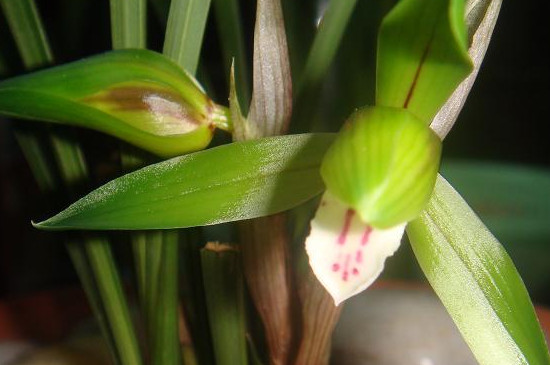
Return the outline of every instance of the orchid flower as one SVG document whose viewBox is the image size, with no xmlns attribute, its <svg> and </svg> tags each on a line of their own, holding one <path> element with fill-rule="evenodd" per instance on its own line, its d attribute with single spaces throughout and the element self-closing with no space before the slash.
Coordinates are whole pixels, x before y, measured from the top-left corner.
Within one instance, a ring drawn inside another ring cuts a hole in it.
<svg viewBox="0 0 550 365">
<path fill-rule="evenodd" d="M 327 188 L 316 214 L 311 223 L 311 231 L 305 242 L 311 268 L 318 279 L 331 295 L 337 305 L 371 285 L 383 270 L 385 260 L 398 249 L 407 223 L 419 215 L 428 201 L 434 186 L 440 158 L 441 141 L 427 125 L 405 109 L 384 107 L 371 107 L 360 110 L 352 115 L 337 139 L 325 155 L 321 168 L 321 173 Z"/>
</svg>

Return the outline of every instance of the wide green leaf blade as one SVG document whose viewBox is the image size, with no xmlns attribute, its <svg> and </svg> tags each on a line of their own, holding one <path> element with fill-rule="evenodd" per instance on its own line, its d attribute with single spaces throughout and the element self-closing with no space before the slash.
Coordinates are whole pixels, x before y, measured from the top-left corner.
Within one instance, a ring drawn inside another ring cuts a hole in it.
<svg viewBox="0 0 550 365">
<path fill-rule="evenodd" d="M 411 0 L 399 2 L 384 19 L 380 29 L 378 44 L 376 105 L 406 108 L 428 124 L 440 108 L 462 80 L 471 72 L 472 65 L 467 52 L 468 47 L 467 32 L 465 22 L 464 0 Z"/>
<path fill-rule="evenodd" d="M 462 198 L 441 176 L 437 182 L 433 195 L 425 212 L 416 220 L 410 223 L 407 230 L 414 252 L 427 278 L 452 317 L 480 364 L 550 364 L 547 347 L 526 289 L 508 254 Z"/>
<path fill-rule="evenodd" d="M 214 128 L 227 122 L 225 108 L 215 105 L 204 93 L 198 84 L 178 66 L 165 57 L 152 51 L 134 50 L 114 51 L 58 67 L 0 82 L 0 114 L 26 119 L 33 119 L 79 126 L 96 130 L 109 134 L 162 156 L 172 156 L 204 148 L 210 142 Z"/>
<path fill-rule="evenodd" d="M 335 136 L 331 134 L 306 134 L 267 138 L 230 144 L 176 158 L 147 167 L 112 181 L 94 191 L 57 215 L 43 222 L 36 224 L 37 228 L 50 229 L 163 229 L 214 224 L 269 215 L 289 209 L 319 194 L 324 188 L 319 172 L 320 161 Z"/>
</svg>

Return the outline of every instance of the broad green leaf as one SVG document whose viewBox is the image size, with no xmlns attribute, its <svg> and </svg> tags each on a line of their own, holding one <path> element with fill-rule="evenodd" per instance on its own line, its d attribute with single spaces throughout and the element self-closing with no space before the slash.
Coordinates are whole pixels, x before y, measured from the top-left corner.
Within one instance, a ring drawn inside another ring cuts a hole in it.
<svg viewBox="0 0 550 365">
<path fill-rule="evenodd" d="M 154 52 L 143 50 L 119 50 L 32 74 L 0 82 L 0 114 L 26 119 L 34 119 L 85 127 L 106 133 L 162 156 L 172 156 L 204 148 L 210 142 L 215 126 L 226 128 L 227 118 L 225 108 L 215 105 L 190 76 L 166 58 Z"/>
<path fill-rule="evenodd" d="M 432 130 L 420 120 L 404 109 L 381 107 L 363 108 L 352 115 L 334 143 L 328 151 L 323 161 L 321 173 L 329 191 L 352 209 L 356 210 L 363 222 L 377 228 L 389 228 L 416 218 L 423 209 L 429 198 L 433 189 L 439 164 L 442 143 Z"/>
<path fill-rule="evenodd" d="M 384 19 L 380 29 L 378 44 L 376 105 L 406 108 L 426 123 L 429 123 L 461 81 L 470 73 L 472 66 L 467 51 L 468 42 L 465 21 L 464 0 L 408 0 L 399 2 Z"/>
<path fill-rule="evenodd" d="M 333 134 L 304 134 L 270 138 L 229 144 L 165 161 L 142 169 L 114 180 L 92 192 L 57 215 L 36 225 L 40 229 L 159 229 L 205 225 L 252 218 L 277 213 L 293 207 L 319 194 L 324 188 L 319 172 L 319 167 L 322 157 L 334 138 Z"/>
<path fill-rule="evenodd" d="M 550 364 L 547 347 L 527 292 L 520 277 L 507 253 L 460 196 L 443 178 L 439 178 L 436 184 L 435 190 L 426 210 L 418 219 L 410 223 L 407 230 L 414 252 L 427 278 L 452 317 L 477 359 L 482 365 L 495 364 Z"/>
</svg>

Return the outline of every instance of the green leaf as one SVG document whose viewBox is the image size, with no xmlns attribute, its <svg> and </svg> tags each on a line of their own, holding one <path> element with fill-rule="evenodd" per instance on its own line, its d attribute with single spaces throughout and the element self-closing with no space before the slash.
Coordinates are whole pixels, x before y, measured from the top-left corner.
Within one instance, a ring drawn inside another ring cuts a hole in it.
<svg viewBox="0 0 550 365">
<path fill-rule="evenodd" d="M 297 94 L 301 93 L 304 89 L 318 86 L 319 82 L 325 74 L 331 63 L 341 42 L 343 35 L 358 0 L 331 0 L 327 8 L 319 25 L 315 38 L 308 55 L 305 67 L 300 77 L 299 85 Z"/>
<path fill-rule="evenodd" d="M 389 228 L 416 218 L 423 209 L 431 194 L 435 182 L 441 151 L 441 142 L 432 130 L 420 120 L 404 109 L 380 107 L 363 108 L 352 115 L 335 142 L 328 151 L 323 161 L 321 173 L 329 191 L 343 202 L 357 211 L 362 221 L 378 228 Z"/>
<path fill-rule="evenodd" d="M 146 48 L 146 0 L 127 0 L 123 1 L 117 0 L 110 0 L 111 29 L 112 45 L 112 49 L 135 48 Z"/>
<path fill-rule="evenodd" d="M 0 114 L 26 119 L 34 119 L 85 127 L 106 133 L 162 156 L 172 156 L 204 148 L 211 140 L 214 126 L 227 127 L 226 109 L 214 104 L 190 76 L 162 55 L 147 50 L 119 50 L 32 74 L 0 82 Z"/>
<path fill-rule="evenodd" d="M 164 45 L 163 49 L 163 53 L 174 61 L 193 76 L 196 71 L 199 59 L 203 36 L 210 5 L 210 0 L 171 0 Z"/>
<path fill-rule="evenodd" d="M 547 347 L 527 292 L 520 277 L 507 253 L 460 196 L 443 178 L 439 178 L 436 184 L 435 190 L 426 210 L 418 219 L 410 223 L 407 230 L 414 252 L 427 278 L 452 317 L 477 359 L 482 365 L 493 364 L 550 364 Z"/>
<path fill-rule="evenodd" d="M 26 68 L 30 69 L 44 65 L 53 61 L 53 57 L 46 36 L 35 2 L 32 0 L 1 0 L 0 5 L 5 14 L 11 31 L 15 39 L 21 57 Z"/>
<path fill-rule="evenodd" d="M 246 336 L 246 315 L 244 297 L 244 280 L 242 275 L 239 255 L 235 248 L 225 244 L 208 243 L 201 251 L 201 259 L 206 300 L 215 356 L 217 365 L 244 365 L 248 364 Z"/>
<path fill-rule="evenodd" d="M 236 85 L 240 99 L 248 103 L 250 99 L 248 65 L 244 39 L 243 24 L 242 18 L 240 14 L 240 5 L 238 0 L 213 0 L 214 14 L 215 12 L 218 33 L 223 53 L 224 71 L 235 66 L 235 74 L 238 81 Z M 241 104 L 242 108 L 248 105 Z"/>
<path fill-rule="evenodd" d="M 468 42 L 465 21 L 464 0 L 411 0 L 400 1 L 384 19 L 380 29 L 378 44 L 376 105 L 407 108 L 424 122 L 429 123 L 440 108 L 462 80 L 470 73 L 472 66 L 467 51 Z"/>
<path fill-rule="evenodd" d="M 307 134 L 268 138 L 230 144 L 176 158 L 147 167 L 112 181 L 89 194 L 62 212 L 46 221 L 36 224 L 39 229 L 161 229 L 215 224 L 269 215 L 289 209 L 319 194 L 324 188 L 319 172 L 319 167 L 322 157 L 334 138 L 333 134 Z"/>
</svg>

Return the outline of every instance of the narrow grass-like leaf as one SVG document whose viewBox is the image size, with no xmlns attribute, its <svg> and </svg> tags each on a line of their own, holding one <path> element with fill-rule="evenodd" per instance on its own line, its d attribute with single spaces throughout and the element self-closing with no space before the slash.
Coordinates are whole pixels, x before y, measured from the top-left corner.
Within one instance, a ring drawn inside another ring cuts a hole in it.
<svg viewBox="0 0 550 365">
<path fill-rule="evenodd" d="M 53 58 L 34 0 L 1 0 L 0 5 L 5 15 L 17 45 L 24 64 L 27 69 L 31 69 L 52 62 Z"/>
<path fill-rule="evenodd" d="M 246 325 L 245 327 L 246 314 L 244 303 L 244 282 L 240 266 L 240 258 L 235 248 L 225 244 L 210 243 L 201 250 L 201 259 L 206 299 L 216 361 L 217 365 L 247 365 Z"/>
<path fill-rule="evenodd" d="M 226 128 L 228 119 L 226 108 L 214 104 L 204 93 L 195 81 L 175 64 L 161 55 L 147 50 L 119 50 L 36 73 L 0 82 L 0 114 L 28 119 L 34 119 L 85 127 L 106 133 L 163 156 L 172 156 L 203 148 L 209 143 L 215 126 Z"/>
<path fill-rule="evenodd" d="M 34 0 L 2 0 L 0 3 L 5 16 L 26 69 L 30 69 L 46 65 L 52 62 L 53 58 L 42 23 L 35 4 Z M 48 159 L 41 142 L 40 136 L 44 134 L 37 130 L 23 129 L 16 128 L 15 133 L 17 140 L 36 179 L 42 190 L 52 190 L 56 183 L 55 174 L 51 163 Z"/>
<path fill-rule="evenodd" d="M 221 45 L 224 57 L 225 71 L 234 65 L 236 78 L 236 89 L 242 101 L 248 103 L 250 99 L 248 67 L 247 57 L 245 49 L 244 35 L 238 0 L 213 0 L 214 11 L 218 28 L 218 33 L 221 40 Z M 247 105 L 241 103 L 240 107 L 246 107 Z"/>
<path fill-rule="evenodd" d="M 289 63 L 285 27 L 280 0 L 257 0 L 256 21 L 254 35 L 253 68 L 253 92 L 248 121 L 256 124 L 258 135 L 248 137 L 255 138 L 284 134 L 287 130 L 292 112 L 292 82 Z"/>
<path fill-rule="evenodd" d="M 112 39 L 112 49 L 135 48 L 145 48 L 146 44 L 146 0 L 110 0 L 111 29 Z"/>
<path fill-rule="evenodd" d="M 457 88 L 446 103 L 438 112 L 431 124 L 431 128 L 443 139 L 451 129 L 465 103 L 479 71 L 490 41 L 492 33 L 496 23 L 502 2 L 502 0 L 470 0 L 467 5 L 466 21 L 471 41 L 468 52 L 474 64 L 474 69 L 470 74 Z"/>
<path fill-rule="evenodd" d="M 59 214 L 35 226 L 47 229 L 145 229 L 187 227 L 212 224 L 252 218 L 272 214 L 289 209 L 320 193 L 324 187 L 319 174 L 320 160 L 335 137 L 331 134 L 306 134 L 267 138 L 259 140 L 234 143 L 187 155 L 149 166 L 110 182 L 86 196 Z"/>
<path fill-rule="evenodd" d="M 205 28 L 210 5 L 210 0 L 172 0 L 170 7 L 166 33 L 165 38 L 163 53 L 174 61 L 193 76 L 196 72 Z"/>
<path fill-rule="evenodd" d="M 134 332 L 129 321 L 123 321 L 124 317 L 129 318 L 124 296 L 121 294 L 120 285 L 108 244 L 105 240 L 87 240 L 83 246 L 73 242 L 67 243 L 67 248 L 80 278 L 106 340 L 111 349 L 115 362 L 125 365 L 139 365 L 141 361 Z M 10 1 L 10 8 L 7 14 L 13 29 L 19 49 L 28 68 L 46 64 L 51 62 L 52 58 L 42 25 L 33 1 Z M 71 187 L 77 182 L 87 177 L 87 170 L 80 148 L 77 143 L 54 131 L 50 135 L 62 177 L 66 184 Z M 19 139 L 25 141 L 21 145 L 27 158 L 37 158 L 31 162 L 32 169 L 41 186 L 50 188 L 53 181 L 49 178 L 55 174 L 45 157 L 44 149 L 35 135 L 29 134 L 19 134 Z M 103 296 L 105 288 L 110 286 L 118 289 L 119 296 L 113 295 L 108 299 Z M 104 265 L 110 266 L 112 270 L 102 270 L 98 268 Z M 92 245 L 100 241 L 102 247 L 95 249 Z M 2 2 L 3 6 L 9 2 Z M 97 265 L 100 261 L 103 265 Z M 112 313 L 116 314 L 113 319 Z"/>
<path fill-rule="evenodd" d="M 115 266 L 111 251 L 109 242 L 102 238 L 87 238 L 85 244 L 86 251 L 93 271 L 96 276 L 96 281 L 99 294 L 104 305 L 108 323 L 109 323 L 120 359 L 122 365 L 138 365 L 142 363 L 140 353 L 128 308 L 119 276 Z"/>
<path fill-rule="evenodd" d="M 181 356 L 179 339 L 178 302 L 178 231 L 167 231 L 162 236 L 162 256 L 161 265 L 158 269 L 158 297 L 154 307 L 155 322 L 153 346 L 152 360 L 152 364 L 157 365 L 179 365 Z"/>
<path fill-rule="evenodd" d="M 443 178 L 439 178 L 436 184 L 435 190 L 426 210 L 418 219 L 410 223 L 407 230 L 414 252 L 427 278 L 452 317 L 480 364 L 484 365 L 495 364 L 550 364 L 550 359 L 545 341 L 524 285 L 510 258 L 502 247 L 460 196 Z"/>
<path fill-rule="evenodd" d="M 301 93 L 306 86 L 308 88 L 316 86 L 327 71 L 334 57 L 339 46 L 345 30 L 356 4 L 357 0 L 331 0 L 318 27 L 313 44 L 309 52 L 305 67 L 300 77 L 298 87 L 297 94 Z"/>
<path fill-rule="evenodd" d="M 378 40 L 376 105 L 407 108 L 424 122 L 429 123 L 461 81 L 470 73 L 472 66 L 467 51 L 467 32 L 465 22 L 464 0 L 412 0 L 399 2 L 389 14 L 385 17 L 381 26 Z"/>
</svg>

